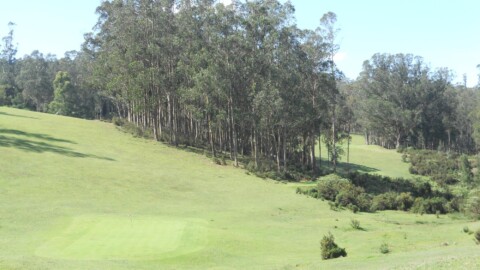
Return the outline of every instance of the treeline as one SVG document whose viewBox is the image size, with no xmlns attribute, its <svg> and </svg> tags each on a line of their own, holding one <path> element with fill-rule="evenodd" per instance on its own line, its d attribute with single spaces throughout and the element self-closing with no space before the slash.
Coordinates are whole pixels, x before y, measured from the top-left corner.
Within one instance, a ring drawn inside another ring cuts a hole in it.
<svg viewBox="0 0 480 270">
<path fill-rule="evenodd" d="M 479 141 L 478 96 L 476 89 L 468 89 L 465 76 L 463 85 L 452 85 L 453 76 L 451 71 L 445 68 L 432 71 L 424 62 L 422 58 L 411 55 L 399 54 L 395 55 L 383 54 L 376 54 L 369 60 L 364 62 L 363 70 L 356 82 L 352 83 L 355 90 L 351 96 L 354 101 L 355 115 L 368 143 L 376 144 L 390 148 L 403 148 L 408 147 L 465 153 L 476 153 Z"/>
<path fill-rule="evenodd" d="M 85 35 L 85 41 L 80 52 L 69 52 L 61 59 L 35 52 L 17 60 L 12 31 L 2 39 L 0 59 L 0 104 L 84 118 L 107 118 L 118 117 L 135 125 L 156 139 L 176 145 L 183 144 L 208 149 L 212 156 L 229 157 L 237 166 L 240 158 L 251 160 L 250 167 L 256 170 L 272 170 L 282 173 L 298 169 L 318 174 L 321 167 L 316 157 L 320 148 L 319 140 L 323 141 L 334 168 L 343 151 L 341 142 L 348 141 L 350 132 L 365 133 L 367 143 L 377 144 L 390 148 L 410 147 L 473 153 L 478 145 L 477 93 L 463 85 L 452 85 L 452 73 L 445 69 L 433 71 L 420 58 L 409 55 L 377 54 L 364 63 L 363 71 L 355 82 L 346 80 L 333 61 L 338 49 L 336 42 L 336 15 L 329 12 L 322 17 L 316 30 L 299 29 L 295 24 L 294 8 L 289 2 L 282 4 L 275 0 L 235 1 L 228 7 L 213 0 L 113 0 L 102 2 L 97 11 L 99 18 L 93 32 Z"/>
<path fill-rule="evenodd" d="M 2 40 L 0 47 L 0 106 L 10 106 L 43 112 L 47 112 L 90 119 L 101 118 L 105 112 L 98 108 L 101 104 L 101 95 L 89 81 L 91 76 L 88 68 L 91 64 L 91 59 L 86 59 L 86 53 L 72 51 L 65 53 L 64 58 L 58 59 L 53 55 L 44 55 L 38 51 L 34 51 L 30 55 L 26 55 L 20 59 L 16 58 L 17 49 L 14 43 L 14 24 L 10 23 L 11 30 Z"/>
<path fill-rule="evenodd" d="M 12 32 L 5 38 L 2 65 L 10 68 L 2 82 L 3 104 L 81 117 L 107 117 L 115 115 L 131 122 L 146 130 L 151 130 L 155 139 L 169 142 L 174 145 L 185 144 L 208 148 L 214 157 L 218 154 L 227 155 L 238 165 L 239 156 L 252 158 L 254 169 L 271 168 L 273 163 L 278 172 L 285 172 L 289 166 L 300 167 L 316 172 L 318 168 L 315 151 L 316 143 L 322 134 L 331 150 L 329 155 L 335 163 L 338 158 L 336 142 L 342 138 L 340 127 L 346 114 L 342 113 L 342 99 L 336 86 L 341 74 L 332 60 L 337 50 L 336 40 L 335 14 L 327 13 L 321 18 L 319 27 L 314 31 L 299 29 L 294 23 L 294 8 L 289 2 L 282 4 L 274 0 L 244 2 L 236 1 L 228 7 L 211 0 L 192 1 L 152 0 L 116 0 L 102 2 L 97 11 L 99 19 L 94 32 L 87 35 L 82 52 L 57 60 L 36 53 L 18 60 L 14 60 L 15 50 L 12 45 Z"/>
<path fill-rule="evenodd" d="M 281 172 L 287 171 L 289 166 L 308 168 L 315 173 L 318 167 L 315 155 L 316 142 L 322 133 L 334 147 L 340 135 L 337 126 L 341 121 L 341 115 L 337 104 L 341 103 L 336 84 L 339 76 L 333 61 L 337 48 L 335 41 L 335 13 L 324 14 L 316 31 L 298 29 L 294 23 L 294 8 L 290 3 L 282 4 L 273 0 L 249 1 L 245 3 L 238 1 L 228 6 L 210 1 L 168 1 L 134 0 L 128 1 L 106 1 L 98 8 L 99 20 L 96 26 L 97 31 L 89 36 L 84 50 L 93 60 L 95 84 L 114 106 L 117 115 L 145 129 L 152 129 L 154 138 L 168 142 L 174 145 L 185 144 L 208 148 L 212 155 L 227 154 L 237 166 L 239 157 L 251 157 L 255 169 L 261 170 L 265 167 Z M 337 156 L 332 149 L 332 157 Z"/>
</svg>

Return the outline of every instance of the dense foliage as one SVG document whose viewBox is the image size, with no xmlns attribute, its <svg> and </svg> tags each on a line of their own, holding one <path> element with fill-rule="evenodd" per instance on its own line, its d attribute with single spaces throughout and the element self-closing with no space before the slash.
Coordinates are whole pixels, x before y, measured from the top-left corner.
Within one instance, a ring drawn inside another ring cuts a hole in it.
<svg viewBox="0 0 480 270">
<path fill-rule="evenodd" d="M 411 147 L 436 150 L 453 150 L 465 153 L 471 153 L 475 151 L 475 142 L 474 125 L 477 117 L 470 112 L 476 111 L 478 94 L 464 85 L 452 86 L 452 80 L 453 76 L 451 71 L 445 68 L 433 71 L 425 63 L 421 57 L 406 54 L 375 54 L 371 59 L 364 62 L 363 69 L 356 86 L 358 90 L 357 100 L 360 104 L 356 107 L 357 117 L 362 117 L 358 122 L 365 134 L 367 142 L 390 148 Z"/>
<path fill-rule="evenodd" d="M 321 252 L 322 258 L 323 260 L 332 259 L 340 257 L 346 257 L 347 253 L 345 249 L 340 247 L 336 244 L 334 240 L 334 236 L 330 233 L 329 234 L 324 236 L 321 241 Z"/>
<path fill-rule="evenodd" d="M 343 177 L 334 174 L 319 178 L 317 186 L 309 189 L 304 189 L 298 188 L 297 193 L 305 194 L 315 198 L 324 199 L 332 202 L 335 208 L 345 207 L 353 211 L 371 212 L 389 210 L 411 211 L 416 213 L 443 214 L 460 210 L 458 199 L 448 192 L 443 192 L 436 190 L 432 190 L 430 183 L 419 180 L 415 182 L 410 180 L 396 179 L 375 175 L 355 173 L 351 173 Z"/>
</svg>

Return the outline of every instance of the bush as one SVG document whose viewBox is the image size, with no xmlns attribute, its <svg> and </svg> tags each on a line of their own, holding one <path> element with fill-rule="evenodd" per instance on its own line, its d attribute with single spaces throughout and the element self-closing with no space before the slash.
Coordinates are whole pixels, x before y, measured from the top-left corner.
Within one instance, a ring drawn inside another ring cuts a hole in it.
<svg viewBox="0 0 480 270">
<path fill-rule="evenodd" d="M 352 186 L 348 179 L 342 178 L 336 175 L 332 174 L 321 178 L 317 186 L 317 190 L 320 197 L 334 202 L 337 196 L 340 192 L 349 188 Z"/>
<path fill-rule="evenodd" d="M 397 210 L 408 211 L 412 206 L 414 202 L 414 199 L 410 193 L 406 193 L 404 192 L 399 194 L 398 194 L 395 200 L 396 208 Z"/>
<path fill-rule="evenodd" d="M 297 189 L 297 193 L 305 194 L 309 196 L 335 202 L 335 210 L 345 207 L 349 209 L 355 213 L 359 211 L 363 212 L 389 210 L 399 210 L 406 211 L 411 210 L 417 213 L 443 214 L 460 210 L 461 198 L 454 196 L 447 187 L 446 191 L 432 190 L 431 183 L 420 180 L 415 181 L 398 178 L 392 178 L 375 175 L 356 173 L 350 173 L 344 178 L 335 174 L 328 175 L 319 179 L 316 187 L 309 190 Z M 478 205 L 478 210 L 480 215 L 480 199 Z"/>
<path fill-rule="evenodd" d="M 226 165 L 226 162 L 224 158 L 220 158 L 216 157 L 211 160 L 217 165 Z"/>
<path fill-rule="evenodd" d="M 382 254 L 386 254 L 390 252 L 389 247 L 387 243 L 382 243 L 380 247 L 380 251 Z"/>
<path fill-rule="evenodd" d="M 351 219 L 351 227 L 356 230 L 360 230 L 361 228 L 360 223 L 359 221 L 355 219 Z"/>
<path fill-rule="evenodd" d="M 362 188 L 351 185 L 344 188 L 344 189 L 339 192 L 335 198 L 335 202 L 340 205 L 346 207 L 349 205 L 357 205 L 358 207 L 358 199 L 362 194 L 366 194 Z"/>
<path fill-rule="evenodd" d="M 475 189 L 469 193 L 468 198 L 466 201 L 465 209 L 468 215 L 472 217 L 477 219 L 480 218 L 480 190 L 476 189 Z"/>
<path fill-rule="evenodd" d="M 372 201 L 372 211 L 383 210 L 394 210 L 397 208 L 396 205 L 397 194 L 393 192 L 389 192 L 387 193 L 381 194 L 374 197 Z"/>
<path fill-rule="evenodd" d="M 445 198 L 438 197 L 434 197 L 426 199 L 422 198 L 416 198 L 414 203 L 412 207 L 412 211 L 415 213 L 426 214 L 439 214 L 444 214 L 448 212 L 447 201 Z"/>
<path fill-rule="evenodd" d="M 334 236 L 330 233 L 327 234 L 329 235 L 324 236 L 320 243 L 321 245 L 321 251 L 322 259 L 324 260 L 336 258 L 340 257 L 344 257 L 348 256 L 344 248 L 340 248 L 334 241 Z"/>
<path fill-rule="evenodd" d="M 477 244 L 480 244 L 480 229 L 478 229 L 475 233 L 474 235 L 475 241 Z"/>
<path fill-rule="evenodd" d="M 462 163 L 458 161 L 458 156 L 455 154 L 438 151 L 424 150 L 408 150 L 408 155 L 411 165 L 409 169 L 410 173 L 419 175 L 430 176 L 433 180 L 442 185 L 454 184 L 459 181 L 456 173 L 459 169 Z"/>
<path fill-rule="evenodd" d="M 123 126 L 125 122 L 122 118 L 117 117 L 113 117 L 112 119 L 112 123 L 116 126 Z"/>
</svg>

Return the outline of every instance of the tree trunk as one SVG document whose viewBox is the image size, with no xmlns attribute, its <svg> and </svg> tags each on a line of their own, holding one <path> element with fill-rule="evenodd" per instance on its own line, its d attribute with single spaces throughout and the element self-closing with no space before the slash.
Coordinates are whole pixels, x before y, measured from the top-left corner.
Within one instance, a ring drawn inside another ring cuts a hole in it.
<svg viewBox="0 0 480 270">
<path fill-rule="evenodd" d="M 315 178 L 317 174 L 316 160 L 315 153 L 315 137 L 313 132 L 311 135 L 310 141 L 311 143 L 311 159 L 312 171 Z"/>
<path fill-rule="evenodd" d="M 337 160 L 336 141 L 336 106 L 334 103 L 332 118 L 332 159 L 333 171 L 336 172 L 337 166 Z"/>
</svg>

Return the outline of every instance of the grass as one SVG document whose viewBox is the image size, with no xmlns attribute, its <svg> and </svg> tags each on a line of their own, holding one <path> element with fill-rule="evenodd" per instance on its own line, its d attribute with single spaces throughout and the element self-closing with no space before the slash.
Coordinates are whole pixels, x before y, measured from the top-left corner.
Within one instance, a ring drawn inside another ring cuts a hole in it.
<svg viewBox="0 0 480 270">
<path fill-rule="evenodd" d="M 462 232 L 465 225 L 474 230 L 480 227 L 480 223 L 453 216 L 417 215 L 393 211 L 354 214 L 349 211 L 332 211 L 326 202 L 295 194 L 290 185 L 257 178 L 231 166 L 218 166 L 206 157 L 150 141 L 136 138 L 117 130 L 114 125 L 99 121 L 90 121 L 0 107 L 0 269 L 417 269 L 461 269 L 479 266 L 480 254 L 472 236 Z M 397 152 L 385 150 L 381 157 L 355 153 L 355 149 L 365 151 L 384 151 L 371 146 L 352 146 L 351 161 L 386 173 L 406 174 L 405 168 L 390 168 L 402 163 L 390 163 L 384 160 L 390 155 L 396 160 Z M 321 260 L 320 241 L 329 231 L 334 235 L 336 243 L 347 250 L 348 257 L 325 261 Z M 388 241 L 390 251 L 388 255 L 381 254 L 377 247 Z M 350 224 L 352 219 L 358 220 L 364 230 L 354 230 Z"/>
<path fill-rule="evenodd" d="M 341 171 L 351 170 L 393 177 L 397 177 L 410 178 L 415 176 L 408 172 L 409 164 L 402 161 L 401 156 L 403 155 L 393 150 L 386 149 L 376 145 L 368 145 L 366 144 L 363 136 L 357 135 L 351 135 L 349 164 L 347 161 L 347 141 L 340 143 L 345 153 L 340 158 L 340 162 L 337 167 Z M 326 147 L 322 145 L 322 158 L 323 162 L 330 166 L 329 162 L 326 162 L 327 155 L 327 151 Z"/>
</svg>

